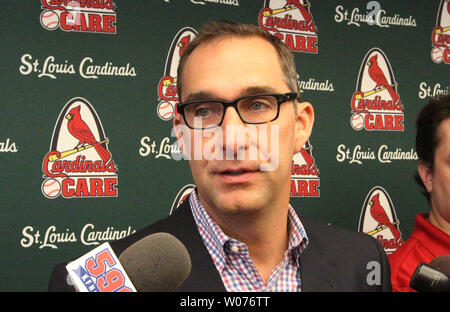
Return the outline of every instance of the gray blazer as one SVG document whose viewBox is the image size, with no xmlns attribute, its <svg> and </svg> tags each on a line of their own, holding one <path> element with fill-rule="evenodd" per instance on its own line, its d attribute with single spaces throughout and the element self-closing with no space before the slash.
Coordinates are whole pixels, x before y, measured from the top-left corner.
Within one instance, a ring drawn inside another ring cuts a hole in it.
<svg viewBox="0 0 450 312">
<path fill-rule="evenodd" d="M 388 260 L 384 250 L 377 240 L 366 234 L 334 227 L 300 217 L 302 223 L 309 238 L 309 244 L 300 257 L 300 263 L 302 292 L 332 292 L 391 291 L 390 268 Z M 202 240 L 192 215 L 188 198 L 170 216 L 124 238 L 110 243 L 117 257 L 130 245 L 148 235 L 159 232 L 167 232 L 178 238 L 186 247 L 191 257 L 192 269 L 189 276 L 176 291 L 189 292 L 222 292 L 226 291 L 219 274 Z M 56 266 L 52 272 L 48 287 L 48 291 L 75 291 L 74 287 L 68 285 L 66 281 L 67 273 L 65 267 L 66 263 L 61 263 Z M 367 264 L 374 261 L 379 264 L 380 272 L 380 285 L 372 285 L 372 279 L 368 276 L 373 268 Z"/>
</svg>

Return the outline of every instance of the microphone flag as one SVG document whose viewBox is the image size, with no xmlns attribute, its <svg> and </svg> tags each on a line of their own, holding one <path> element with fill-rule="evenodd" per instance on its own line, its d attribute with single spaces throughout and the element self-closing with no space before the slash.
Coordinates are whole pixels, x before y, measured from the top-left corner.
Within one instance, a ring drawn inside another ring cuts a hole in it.
<svg viewBox="0 0 450 312">
<path fill-rule="evenodd" d="M 66 268 L 71 279 L 72 279 L 74 286 L 78 292 L 136 292 L 136 290 L 114 252 L 109 243 L 104 243 L 81 257 L 67 264 Z"/>
</svg>

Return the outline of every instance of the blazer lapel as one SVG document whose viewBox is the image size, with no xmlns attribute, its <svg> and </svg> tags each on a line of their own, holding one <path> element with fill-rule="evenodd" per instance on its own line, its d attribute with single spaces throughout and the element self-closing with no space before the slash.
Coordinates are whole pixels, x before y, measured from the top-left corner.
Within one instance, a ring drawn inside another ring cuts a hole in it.
<svg viewBox="0 0 450 312">
<path fill-rule="evenodd" d="M 310 241 L 310 243 L 300 256 L 300 266 L 302 291 L 307 292 L 329 292 L 334 291 L 336 286 L 335 283 L 337 273 L 334 267 L 324 261 L 322 257 L 316 252 Z"/>
<path fill-rule="evenodd" d="M 187 248 L 191 257 L 192 267 L 191 273 L 184 283 L 176 290 L 180 292 L 226 292 L 225 287 L 208 251 L 205 246 L 199 233 L 190 208 L 189 200 L 187 198 L 172 215 L 174 219 L 172 224 L 176 225 L 174 232 Z M 303 292 L 327 292 L 336 291 L 338 286 L 335 282 L 339 279 L 339 275 L 334 266 L 326 262 L 326 251 L 316 244 L 314 237 L 313 229 L 306 226 L 307 231 L 310 242 L 300 256 L 300 275 Z M 309 222 L 301 220 L 304 224 Z"/>
<path fill-rule="evenodd" d="M 339 286 L 337 281 L 339 280 L 339 274 L 334 265 L 333 265 L 327 261 L 327 248 L 320 243 L 320 239 L 317 237 L 321 235 L 321 229 L 316 228 L 310 220 L 306 218 L 302 218 L 301 221 L 305 229 L 309 239 L 309 244 L 300 256 L 300 277 L 301 279 L 302 291 L 309 292 L 327 292 L 336 291 Z"/>
<path fill-rule="evenodd" d="M 175 211 L 172 216 L 178 220 L 174 224 L 178 225 L 177 229 L 174 231 L 180 240 L 184 243 L 190 254 L 192 266 L 191 273 L 182 285 L 176 290 L 180 292 L 214 292 L 216 291 L 225 292 L 226 290 L 222 282 L 220 275 L 215 266 L 208 251 L 205 246 L 200 235 L 190 208 L 189 200 L 187 198 Z"/>
</svg>

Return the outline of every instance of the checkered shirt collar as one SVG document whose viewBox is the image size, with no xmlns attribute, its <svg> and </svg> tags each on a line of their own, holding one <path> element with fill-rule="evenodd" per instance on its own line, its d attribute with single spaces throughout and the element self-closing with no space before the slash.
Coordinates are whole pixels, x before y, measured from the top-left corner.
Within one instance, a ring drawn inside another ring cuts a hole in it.
<svg viewBox="0 0 450 312">
<path fill-rule="evenodd" d="M 197 195 L 197 188 L 195 188 L 190 196 L 190 204 L 192 212 L 201 236 L 207 248 L 210 253 L 215 264 L 219 271 L 223 270 L 226 264 L 226 254 L 230 247 L 230 246 L 243 245 L 242 243 L 226 235 L 220 227 L 203 207 Z M 288 223 L 289 233 L 289 242 L 287 251 L 291 251 L 296 262 L 299 267 L 299 256 L 307 246 L 309 241 L 304 228 L 294 209 L 289 205 L 288 215 L 289 225 Z"/>
</svg>

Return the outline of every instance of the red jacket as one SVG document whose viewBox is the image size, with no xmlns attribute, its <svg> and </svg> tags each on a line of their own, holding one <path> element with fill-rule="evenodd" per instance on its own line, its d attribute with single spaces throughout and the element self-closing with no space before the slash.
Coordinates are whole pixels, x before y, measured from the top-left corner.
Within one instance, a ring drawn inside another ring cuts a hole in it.
<svg viewBox="0 0 450 312">
<path fill-rule="evenodd" d="M 388 256 L 391 267 L 391 279 L 393 291 L 402 292 L 411 292 L 416 291 L 409 287 L 409 282 L 418 264 L 421 262 L 429 263 L 434 258 L 441 255 L 450 254 L 450 236 L 426 220 L 429 214 L 418 214 L 415 218 L 415 226 L 409 239 L 393 253 Z"/>
</svg>

